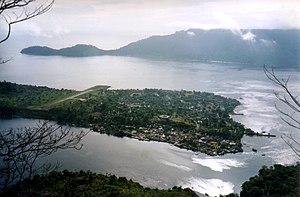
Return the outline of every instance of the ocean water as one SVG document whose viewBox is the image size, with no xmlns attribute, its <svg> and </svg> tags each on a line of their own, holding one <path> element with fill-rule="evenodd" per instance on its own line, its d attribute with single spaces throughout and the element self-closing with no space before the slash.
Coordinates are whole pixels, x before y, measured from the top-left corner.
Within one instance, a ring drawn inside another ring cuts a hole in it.
<svg viewBox="0 0 300 197">
<path fill-rule="evenodd" d="M 92 132 L 83 140 L 84 146 L 80 151 L 70 150 L 58 152 L 48 158 L 49 161 L 58 161 L 63 165 L 62 169 L 67 168 L 75 170 L 85 169 L 105 173 L 109 173 L 130 178 L 146 186 L 152 187 L 169 188 L 175 186 L 189 187 L 202 194 L 206 193 L 212 196 L 240 191 L 240 185 L 250 177 L 256 175 L 262 165 L 271 165 L 275 163 L 290 164 L 296 162 L 295 155 L 280 137 L 284 133 L 293 133 L 297 137 L 295 131 L 282 122 L 279 115 L 274 106 L 277 101 L 273 93 L 280 90 L 267 79 L 260 67 L 251 68 L 248 64 L 247 69 L 242 65 L 205 64 L 196 62 L 182 62 L 158 61 L 127 57 L 113 57 L 107 56 L 83 58 L 45 57 L 29 56 L 18 54 L 9 62 L 0 66 L 0 80 L 33 85 L 45 85 L 50 87 L 83 90 L 96 85 L 110 85 L 114 89 L 145 88 L 157 88 L 177 90 L 185 89 L 210 92 L 227 97 L 238 99 L 241 103 L 234 111 L 244 114 L 232 116 L 235 120 L 258 132 L 266 131 L 276 135 L 276 138 L 256 137 L 245 136 L 242 140 L 244 153 L 213 157 L 178 148 L 169 144 L 157 142 L 142 142 L 134 139 L 113 137 Z M 39 120 L 25 119 L 13 119 L 11 120 L 0 120 L 0 129 L 16 128 L 35 125 Z M 299 71 L 281 71 L 277 72 L 280 77 L 290 77 L 290 89 L 298 93 Z M 76 132 L 84 128 L 71 128 Z M 253 152 L 252 148 L 258 149 L 257 153 Z"/>
</svg>

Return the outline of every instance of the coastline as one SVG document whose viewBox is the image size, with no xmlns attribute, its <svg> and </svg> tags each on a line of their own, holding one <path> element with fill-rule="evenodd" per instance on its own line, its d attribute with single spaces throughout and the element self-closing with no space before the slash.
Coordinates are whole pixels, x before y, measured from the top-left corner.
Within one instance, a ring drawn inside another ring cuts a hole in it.
<svg viewBox="0 0 300 197">
<path fill-rule="evenodd" d="M 7 117 L 17 117 L 36 118 L 56 121 L 60 124 L 64 124 L 89 128 L 93 131 L 119 137 L 129 137 L 144 141 L 156 141 L 169 143 L 178 147 L 213 156 L 242 152 L 243 151 L 241 141 L 244 134 L 253 134 L 252 130 L 246 128 L 241 124 L 232 120 L 230 114 L 234 113 L 234 109 L 241 103 L 236 100 L 205 92 L 187 91 L 183 90 L 179 91 L 155 89 L 147 89 L 109 90 L 110 86 L 102 85 L 95 86 L 82 91 L 58 90 L 45 87 L 41 87 L 12 84 L 8 82 L 1 82 L 0 85 L 5 86 L 13 86 L 15 89 L 22 88 L 24 92 L 29 91 L 36 91 L 36 94 L 27 99 L 31 101 L 26 105 L 22 104 L 22 100 L 19 101 L 9 94 L 3 97 L 4 101 L 2 112 Z M 40 95 L 48 95 L 56 95 L 46 102 L 40 101 Z M 14 105 L 10 100 L 16 100 Z"/>
</svg>

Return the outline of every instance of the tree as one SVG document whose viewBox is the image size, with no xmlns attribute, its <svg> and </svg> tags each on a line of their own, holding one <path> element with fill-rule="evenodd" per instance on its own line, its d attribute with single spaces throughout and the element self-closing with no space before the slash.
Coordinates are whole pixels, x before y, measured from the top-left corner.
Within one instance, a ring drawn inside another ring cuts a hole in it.
<svg viewBox="0 0 300 197">
<path fill-rule="evenodd" d="M 7 32 L 2 39 L 1 37 L 0 40 L 0 44 L 4 42 L 9 38 L 11 33 L 12 25 L 25 21 L 40 15 L 48 11 L 52 6 L 54 2 L 54 0 L 0 0 L 0 17 L 7 25 Z M 11 59 L 4 59 L 0 56 L 0 64 L 3 64 L 9 61 Z"/>
<path fill-rule="evenodd" d="M 6 41 L 9 37 L 11 33 L 11 31 L 12 25 L 25 21 L 40 15 L 48 11 L 52 6 L 54 2 L 54 0 L 47 1 L 37 0 L 1 0 L 0 3 L 0 14 L 2 18 L 7 24 L 8 28 L 6 36 L 0 40 L 0 44 Z"/>
<path fill-rule="evenodd" d="M 274 166 L 269 167 L 263 166 L 259 171 L 259 175 L 252 177 L 247 181 L 242 184 L 242 190 L 240 193 L 240 197 L 266 196 L 295 196 L 299 196 L 300 188 L 299 181 L 300 175 L 299 177 L 300 164 L 289 166 L 284 166 L 279 164 L 275 164 Z"/>
<path fill-rule="evenodd" d="M 283 121 L 291 127 L 297 129 L 295 130 L 300 130 L 300 102 L 298 96 L 300 95 L 295 95 L 295 93 L 291 92 L 288 85 L 290 78 L 291 77 L 289 77 L 285 79 L 279 79 L 274 70 L 273 67 L 269 68 L 268 67 L 264 65 L 263 69 L 265 74 L 269 80 L 270 80 L 278 86 L 283 90 L 283 93 L 274 91 L 275 96 L 279 100 L 281 104 L 284 104 L 281 106 L 275 104 L 275 107 L 280 114 Z M 292 133 L 288 134 L 284 134 L 283 133 L 282 138 L 285 142 L 294 152 L 297 156 L 299 160 L 300 158 L 300 143 L 299 139 L 295 138 Z"/>
<path fill-rule="evenodd" d="M 1 185 L 0 189 L 4 190 L 9 186 L 15 183 L 31 177 L 37 173 L 48 172 L 58 166 L 47 162 L 41 162 L 40 159 L 57 151 L 63 149 L 68 149 L 73 148 L 78 150 L 82 148 L 82 144 L 80 142 L 84 136 L 86 136 L 88 132 L 81 131 L 77 133 L 71 130 L 70 128 L 61 126 L 56 126 L 45 121 L 38 123 L 36 127 L 20 129 L 12 129 L 0 132 L 0 181 Z"/>
<path fill-rule="evenodd" d="M 20 129 L 11 129 L 7 131 L 0 131 L 0 190 L 6 189 L 9 186 L 19 181 L 22 181 L 27 178 L 31 178 L 34 174 L 53 169 L 58 166 L 50 163 L 39 161 L 43 157 L 49 155 L 61 149 L 67 149 L 71 148 L 78 149 L 82 148 L 81 140 L 89 132 L 84 132 L 74 133 L 69 127 L 55 126 L 45 121 L 37 125 L 37 127 Z M 7 32 L 3 38 L 0 38 L 0 44 L 6 41 L 10 37 L 12 25 L 25 21 L 40 15 L 48 11 L 52 6 L 55 0 L 0 0 L 0 16 L 7 25 Z M 0 56 L 0 65 L 10 60 L 3 60 Z"/>
</svg>

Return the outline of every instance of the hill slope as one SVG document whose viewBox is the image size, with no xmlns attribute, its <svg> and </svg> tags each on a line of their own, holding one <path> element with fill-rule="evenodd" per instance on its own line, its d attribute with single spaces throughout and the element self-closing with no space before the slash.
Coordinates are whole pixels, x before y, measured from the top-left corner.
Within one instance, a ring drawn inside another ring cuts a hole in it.
<svg viewBox="0 0 300 197">
<path fill-rule="evenodd" d="M 33 55 L 55 55 L 81 57 L 86 56 L 109 55 L 130 56 L 146 58 L 163 59 L 181 61 L 204 61 L 211 62 L 215 61 L 254 64 L 260 65 L 264 64 L 280 66 L 296 67 L 300 65 L 300 30 L 241 30 L 235 31 L 223 29 L 204 30 L 198 29 L 191 29 L 184 31 L 179 31 L 171 35 L 159 36 L 153 36 L 130 44 L 115 50 L 102 50 L 90 45 L 78 45 L 71 47 L 57 50 L 45 47 L 30 47 L 22 50 L 21 53 Z"/>
<path fill-rule="evenodd" d="M 34 46 L 26 48 L 21 51 L 22 54 L 34 55 L 47 56 L 62 56 L 75 57 L 79 57 L 98 56 L 107 54 L 107 51 L 99 49 L 97 47 L 90 45 L 77 44 L 77 45 L 70 47 L 59 49 L 58 50 L 43 46 Z"/>
<path fill-rule="evenodd" d="M 22 182 L 19 182 L 15 185 L 5 191 L 0 191 L 0 195 L 4 197 L 30 196 L 33 197 L 47 197 L 68 196 L 79 197 L 83 196 L 98 197 L 98 196 L 105 197 L 119 196 L 120 197 L 129 197 L 133 196 L 142 197 L 146 196 L 150 197 L 195 197 L 198 195 L 189 188 L 184 189 L 180 187 L 174 187 L 171 189 L 166 190 L 160 189 L 152 189 L 144 187 L 138 183 L 128 180 L 124 177 L 117 177 L 114 175 L 105 175 L 93 173 L 89 171 L 71 172 L 65 170 L 62 172 L 51 172 L 45 176 L 36 175 L 31 179 L 27 179 Z"/>
<path fill-rule="evenodd" d="M 132 43 L 124 47 L 121 48 L 116 52 L 120 55 L 126 55 L 151 58 L 156 57 L 177 60 L 223 61 L 228 62 L 234 62 L 254 64 L 268 64 L 294 66 L 300 65 L 299 61 L 300 51 L 300 30 L 242 30 L 238 32 L 234 32 L 230 30 L 214 29 L 216 30 L 209 30 L 189 29 L 191 30 L 177 32 L 171 35 L 163 36 L 153 36 L 149 38 Z"/>
</svg>

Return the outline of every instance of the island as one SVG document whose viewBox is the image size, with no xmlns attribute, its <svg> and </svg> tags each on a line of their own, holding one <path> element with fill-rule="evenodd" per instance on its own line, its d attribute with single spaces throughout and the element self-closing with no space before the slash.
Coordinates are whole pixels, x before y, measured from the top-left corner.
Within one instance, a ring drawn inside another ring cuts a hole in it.
<svg viewBox="0 0 300 197">
<path fill-rule="evenodd" d="M 121 137 L 127 137 L 145 141 L 156 141 L 169 143 L 181 148 L 203 153 L 213 156 L 231 153 L 243 152 L 242 148 L 241 139 L 244 134 L 251 135 L 255 134 L 252 130 L 233 120 L 230 115 L 234 113 L 235 106 L 241 105 L 238 100 L 227 98 L 212 93 L 193 91 L 180 90 L 144 89 L 112 89 L 108 86 L 96 86 L 83 91 L 80 91 L 23 85 L 2 81 L 0 84 L 0 118 L 10 118 L 19 117 L 43 119 L 56 121 L 60 124 L 89 128 L 96 132 Z"/>
<path fill-rule="evenodd" d="M 300 30 L 296 29 L 245 29 L 241 30 L 237 33 L 229 29 L 212 29 L 208 30 L 198 29 L 189 29 L 175 32 L 169 35 L 156 35 L 140 40 L 128 44 L 119 48 L 110 50 L 104 50 L 92 45 L 83 44 L 79 44 L 58 49 L 47 47 L 49 46 L 30 46 L 21 50 L 21 54 L 44 56 L 84 57 L 109 55 L 110 56 L 123 56 L 134 57 L 158 60 L 189 61 L 193 61 L 225 65 L 234 63 L 243 67 L 260 67 L 264 64 L 282 68 L 289 68 L 299 70 L 300 63 L 299 58 L 300 49 L 298 44 L 294 44 L 300 42 Z"/>
</svg>

